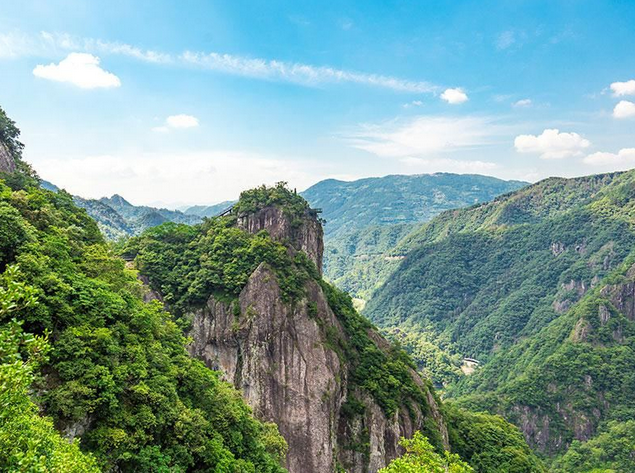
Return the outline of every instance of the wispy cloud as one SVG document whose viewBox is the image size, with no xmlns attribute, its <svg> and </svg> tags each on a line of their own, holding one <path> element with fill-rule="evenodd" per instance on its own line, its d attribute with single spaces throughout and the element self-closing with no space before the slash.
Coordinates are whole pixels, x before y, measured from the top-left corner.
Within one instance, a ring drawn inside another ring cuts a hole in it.
<svg viewBox="0 0 635 473">
<path fill-rule="evenodd" d="M 153 128 L 153 131 L 158 132 L 167 132 L 173 129 L 180 129 L 195 128 L 199 126 L 199 119 L 191 115 L 181 114 L 176 115 L 168 116 L 165 121 L 165 124 L 161 126 Z"/>
<path fill-rule="evenodd" d="M 517 101 L 512 104 L 512 107 L 517 108 L 527 108 L 532 107 L 533 103 L 531 99 L 522 99 Z"/>
<path fill-rule="evenodd" d="M 402 92 L 419 93 L 429 93 L 436 92 L 439 88 L 431 83 L 422 81 L 409 81 L 389 76 L 356 72 L 328 67 L 263 59 L 255 59 L 226 54 L 212 53 L 198 53 L 189 51 L 182 54 L 180 58 L 183 62 L 206 69 L 237 75 L 268 80 L 277 80 L 305 85 L 315 86 L 328 83 L 350 83 L 380 87 Z"/>
<path fill-rule="evenodd" d="M 344 136 L 351 146 L 383 157 L 402 158 L 425 158 L 436 157 L 439 153 L 443 153 L 482 146 L 492 143 L 496 136 L 502 135 L 502 127 L 495 123 L 494 119 L 486 117 L 443 117 L 422 116 L 406 121 L 393 121 L 381 124 L 371 125 L 364 125 Z"/>
<path fill-rule="evenodd" d="M 504 50 L 509 48 L 515 44 L 516 40 L 516 36 L 514 31 L 509 30 L 501 33 L 498 36 L 495 43 L 497 50 Z"/>
<path fill-rule="evenodd" d="M 381 74 L 368 73 L 308 64 L 211 52 L 186 51 L 177 55 L 151 50 L 147 50 L 123 43 L 105 41 L 89 38 L 80 38 L 65 34 L 43 32 L 33 38 L 17 32 L 0 34 L 0 57 L 8 58 L 28 55 L 43 57 L 51 57 L 63 52 L 84 52 L 105 55 L 120 55 L 155 64 L 170 64 L 185 67 L 196 67 L 222 73 L 264 80 L 287 82 L 307 86 L 319 86 L 327 84 L 344 83 L 370 86 L 408 93 L 439 93 L 443 88 L 426 81 L 409 80 Z"/>
</svg>

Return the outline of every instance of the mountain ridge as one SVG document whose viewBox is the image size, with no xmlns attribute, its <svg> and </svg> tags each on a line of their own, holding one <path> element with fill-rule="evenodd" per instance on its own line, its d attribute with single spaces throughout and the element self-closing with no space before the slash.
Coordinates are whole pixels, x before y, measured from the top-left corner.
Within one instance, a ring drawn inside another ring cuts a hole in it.
<svg viewBox="0 0 635 473">
<path fill-rule="evenodd" d="M 632 249 L 635 244 L 635 170 L 568 179 L 553 177 L 474 207 L 444 212 L 412 234 L 393 251 L 406 256 L 370 301 L 363 312 L 382 327 L 400 327 L 431 332 L 459 355 L 479 358 L 481 365 L 474 374 L 450 385 L 447 394 L 467 406 L 505 415 L 519 426 L 532 446 L 550 456 L 559 455 L 596 436 L 610 420 L 629 420 L 635 413 L 628 394 L 635 373 L 623 361 L 633 355 L 632 314 L 628 301 L 632 300 Z M 625 281 L 616 288 L 613 279 Z"/>
</svg>

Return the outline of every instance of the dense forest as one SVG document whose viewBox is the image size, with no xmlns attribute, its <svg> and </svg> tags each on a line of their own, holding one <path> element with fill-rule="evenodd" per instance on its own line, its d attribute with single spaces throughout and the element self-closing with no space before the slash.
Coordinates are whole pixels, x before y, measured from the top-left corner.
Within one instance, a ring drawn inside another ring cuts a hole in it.
<svg viewBox="0 0 635 473">
<path fill-rule="evenodd" d="M 449 384 L 446 394 L 469 408 L 503 414 L 522 428 L 526 437 L 537 450 L 550 457 L 566 454 L 555 465 L 563 471 L 589 471 L 589 460 L 580 453 L 607 443 L 622 423 L 631 421 L 635 412 L 632 401 L 633 379 L 633 262 L 632 249 L 635 242 L 635 171 L 572 179 L 550 179 L 473 208 L 446 212 L 409 235 L 396 250 L 407 256 L 369 302 L 364 313 L 385 328 L 398 327 L 407 334 L 406 341 L 414 351 L 412 339 L 430 340 L 451 359 L 437 375 L 440 379 L 452 365 L 451 356 L 479 358 L 481 365 L 474 374 Z M 613 453 L 595 451 L 596 463 L 623 472 L 634 469 L 631 441 L 612 446 Z"/>
</svg>

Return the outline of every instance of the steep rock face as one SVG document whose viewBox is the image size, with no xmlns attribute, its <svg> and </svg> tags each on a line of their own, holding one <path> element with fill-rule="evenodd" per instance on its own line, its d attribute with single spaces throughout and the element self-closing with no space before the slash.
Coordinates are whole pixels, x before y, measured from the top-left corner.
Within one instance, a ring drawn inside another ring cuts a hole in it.
<svg viewBox="0 0 635 473">
<path fill-rule="evenodd" d="M 616 308 L 630 320 L 635 320 L 635 265 L 628 270 L 627 275 L 627 281 L 621 284 L 612 285 L 608 285 L 601 289 L 601 293 L 603 296 L 608 297 Z"/>
<path fill-rule="evenodd" d="M 5 144 L 0 140 L 0 172 L 11 173 L 15 172 L 16 168 L 15 161 Z"/>
<path fill-rule="evenodd" d="M 302 219 L 292 220 L 279 207 L 269 206 L 254 213 L 238 216 L 238 227 L 250 233 L 256 233 L 261 230 L 266 229 L 273 238 L 279 241 L 286 241 L 297 250 L 302 251 L 314 262 L 321 275 L 324 248 L 323 241 L 323 229 L 316 216 L 308 212 Z"/>
<path fill-rule="evenodd" d="M 284 302 L 274 274 L 263 264 L 251 276 L 236 303 L 221 302 L 211 297 L 205 307 L 195 313 L 192 327 L 190 353 L 204 361 L 209 367 L 223 372 L 225 379 L 239 388 L 260 419 L 275 422 L 290 446 L 286 467 L 293 473 L 320 473 L 336 471 L 338 464 L 351 473 L 375 472 L 401 453 L 398 443 L 401 436 L 411 437 L 416 430 L 421 430 L 428 415 L 436 424 L 447 447 L 447 432 L 439 409 L 432 395 L 428 394 L 430 412 L 424 413 L 420 406 L 414 405 L 411 413 L 403 407 L 389 418 L 370 396 L 360 392 L 355 394 L 366 406 L 365 415 L 351 420 L 340 410 L 347 399 L 347 368 L 328 344 L 324 327 L 330 327 L 343 335 L 343 329 L 330 308 L 320 287 L 314 282 L 307 283 L 307 298 L 293 306 Z M 366 436 L 369 447 L 367 453 L 354 448 L 352 439 Z M 412 376 L 423 386 L 422 380 L 413 371 Z"/>
<path fill-rule="evenodd" d="M 421 378 L 412 370 L 411 376 L 427 395 L 426 405 L 411 404 L 409 409 L 403 405 L 389 417 L 370 395 L 358 387 L 351 385 L 348 362 L 332 345 L 333 337 L 347 338 L 344 328 L 332 310 L 320 285 L 312 279 L 305 284 L 305 298 L 294 303 L 286 302 L 274 273 L 262 263 L 252 274 L 236 301 L 229 302 L 210 297 L 205 307 L 193 312 L 190 353 L 204 361 L 209 367 L 222 372 L 225 379 L 241 390 L 248 403 L 261 420 L 275 422 L 290 446 L 286 466 L 291 473 L 326 473 L 344 470 L 351 473 L 374 473 L 403 452 L 398 444 L 400 437 L 411 437 L 415 432 L 434 424 L 445 447 L 449 448 L 447 430 L 436 400 Z M 249 216 L 240 217 L 238 226 L 253 233 L 266 229 L 273 237 L 307 253 L 321 270 L 322 234 L 320 222 L 313 215 L 294 227 L 281 210 L 270 207 Z M 343 407 L 351 395 L 364 406 L 363 413 L 352 414 Z M 380 349 L 389 350 L 389 343 L 371 330 L 369 336 Z"/>
<path fill-rule="evenodd" d="M 333 456 L 336 442 L 335 413 L 339 410 L 342 398 L 343 370 L 337 355 L 323 345 L 320 327 L 309 315 L 307 301 L 292 308 L 282 302 L 280 289 L 272 272 L 262 264 L 253 274 L 240 296 L 237 306 L 210 299 L 206 308 L 196 314 L 191 335 L 194 342 L 191 346 L 191 353 L 205 361 L 207 365 L 224 373 L 226 378 L 242 391 L 247 401 L 260 419 L 276 422 L 289 445 L 288 467 L 291 471 L 322 472 L 333 471 Z M 337 321 L 328 307 L 319 287 L 315 283 L 308 286 L 311 299 L 318 303 L 318 316 L 331 326 L 338 326 Z"/>
</svg>

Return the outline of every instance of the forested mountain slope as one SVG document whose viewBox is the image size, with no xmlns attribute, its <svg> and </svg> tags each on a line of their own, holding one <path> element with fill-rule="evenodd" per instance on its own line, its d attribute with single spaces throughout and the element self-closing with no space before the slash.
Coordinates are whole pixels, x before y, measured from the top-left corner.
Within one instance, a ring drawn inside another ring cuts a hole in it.
<svg viewBox="0 0 635 473">
<path fill-rule="evenodd" d="M 167 471 L 282 471 L 280 464 L 286 445 L 274 425 L 259 423 L 236 390 L 219 379 L 219 375 L 188 355 L 182 331 L 159 303 L 144 304 L 143 289 L 134 272 L 124 268 L 124 262 L 112 254 L 93 220 L 65 193 L 45 190 L 20 157 L 19 132 L 0 110 L 0 142 L 10 150 L 14 166 L 0 170 L 0 414 L 0 470 L 5 471 L 125 471 L 144 472 Z M 81 440 L 82 452 L 62 437 Z"/>
<path fill-rule="evenodd" d="M 418 175 L 394 175 L 377 178 L 369 178 L 352 181 L 342 181 L 330 179 L 319 182 L 302 193 L 303 197 L 315 208 L 321 208 L 327 221 L 324 234 L 329 237 L 375 225 L 381 225 L 427 221 L 444 210 L 462 207 L 489 200 L 495 196 L 518 189 L 527 184 L 519 181 L 505 181 L 492 177 L 477 175 L 463 175 L 444 173 Z"/>
<path fill-rule="evenodd" d="M 367 306 L 366 314 L 382 326 L 401 326 L 430 331 L 453 346 L 459 355 L 477 357 L 486 365 L 449 391 L 452 396 L 469 395 L 469 404 L 506 414 L 520 426 L 530 442 L 545 453 L 564 452 L 573 439 L 588 440 L 607 419 L 630 419 L 634 414 L 630 397 L 635 371 L 627 360 L 634 360 L 632 330 L 632 252 L 635 245 L 635 171 L 569 179 L 549 179 L 482 205 L 444 213 L 405 239 L 395 251 L 407 256 Z"/>
<path fill-rule="evenodd" d="M 527 184 L 519 181 L 506 181 L 486 176 L 437 173 L 422 175 L 394 175 L 378 178 L 370 178 L 347 182 L 331 179 L 319 182 L 302 193 L 314 208 L 322 208 L 325 221 L 325 276 L 339 287 L 364 300 L 369 299 L 372 293 L 383 281 L 385 276 L 395 268 L 400 255 L 391 255 L 389 250 L 419 224 L 429 220 L 443 211 L 472 205 L 520 188 Z"/>
</svg>

